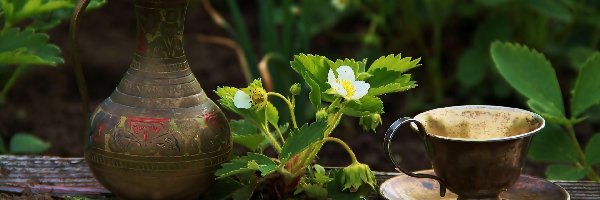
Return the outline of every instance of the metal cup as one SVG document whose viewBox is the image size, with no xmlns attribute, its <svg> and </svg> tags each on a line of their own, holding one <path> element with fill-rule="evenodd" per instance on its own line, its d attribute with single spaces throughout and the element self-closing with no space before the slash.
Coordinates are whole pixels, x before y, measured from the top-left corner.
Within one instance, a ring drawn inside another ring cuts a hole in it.
<svg viewBox="0 0 600 200">
<path fill-rule="evenodd" d="M 384 150 L 391 162 L 397 167 L 396 169 L 410 176 L 418 178 L 429 178 L 437 180 L 440 185 L 440 196 L 444 196 L 446 187 L 458 195 L 458 199 L 499 199 L 498 195 L 515 183 L 520 175 L 528 150 L 532 136 L 544 127 L 545 123 L 544 119 L 537 114 L 520 109 L 496 106 L 478 105 L 467 105 L 441 108 L 435 109 L 419 114 L 413 118 L 400 118 L 391 125 L 386 133 L 384 141 Z M 393 159 L 389 149 L 391 141 L 397 129 L 405 124 L 411 124 L 412 128 L 418 131 L 424 140 L 427 152 L 436 175 L 420 174 L 415 174 L 402 169 Z"/>
</svg>

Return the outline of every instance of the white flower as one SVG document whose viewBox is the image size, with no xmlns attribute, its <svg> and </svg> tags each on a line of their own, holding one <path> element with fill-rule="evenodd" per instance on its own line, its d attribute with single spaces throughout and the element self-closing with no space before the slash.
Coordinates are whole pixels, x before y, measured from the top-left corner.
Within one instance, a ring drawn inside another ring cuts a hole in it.
<svg viewBox="0 0 600 200">
<path fill-rule="evenodd" d="M 357 100 L 361 98 L 367 94 L 370 87 L 370 85 L 364 81 L 357 81 L 354 73 L 352 69 L 348 66 L 340 66 L 336 71 L 338 75 L 337 79 L 334 74 L 333 70 L 330 69 L 328 75 L 328 82 L 331 87 L 335 93 L 347 99 L 353 100 Z"/>
<path fill-rule="evenodd" d="M 249 95 L 241 90 L 238 89 L 234 96 L 233 100 L 234 104 L 237 108 L 240 108 L 247 109 L 251 107 L 251 100 L 250 95 Z"/>
<path fill-rule="evenodd" d="M 333 7 L 339 11 L 343 11 L 347 6 L 349 2 L 349 0 L 331 0 L 331 3 Z"/>
</svg>

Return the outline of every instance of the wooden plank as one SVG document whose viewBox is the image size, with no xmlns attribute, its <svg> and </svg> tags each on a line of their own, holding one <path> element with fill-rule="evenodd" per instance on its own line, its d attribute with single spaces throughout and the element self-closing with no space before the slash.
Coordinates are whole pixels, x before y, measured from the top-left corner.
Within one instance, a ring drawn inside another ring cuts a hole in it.
<svg viewBox="0 0 600 200">
<path fill-rule="evenodd" d="M 108 195 L 111 193 L 100 185 L 93 176 L 83 158 L 67 158 L 44 156 L 12 156 L 2 155 L 0 158 L 0 191 L 13 193 L 26 194 L 32 194 L 47 193 L 53 196 L 103 196 Z"/>
<path fill-rule="evenodd" d="M 22 194 L 47 194 L 58 197 L 67 196 L 111 196 L 110 192 L 100 185 L 93 176 L 83 158 L 67 158 L 47 156 L 16 156 L 0 155 L 0 192 Z M 572 200 L 583 200 L 600 199 L 600 183 L 585 181 L 552 181 L 554 182 L 567 190 L 570 194 Z M 401 174 L 394 172 L 374 172 L 377 180 L 380 184 L 386 180 Z"/>
</svg>

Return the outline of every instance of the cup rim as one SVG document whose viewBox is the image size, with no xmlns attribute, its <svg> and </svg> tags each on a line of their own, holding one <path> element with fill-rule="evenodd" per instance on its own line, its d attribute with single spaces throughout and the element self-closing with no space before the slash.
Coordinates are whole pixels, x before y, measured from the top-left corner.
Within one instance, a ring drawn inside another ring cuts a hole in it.
<svg viewBox="0 0 600 200">
<path fill-rule="evenodd" d="M 524 133 L 508 137 L 499 137 L 482 139 L 460 138 L 442 136 L 431 134 L 426 131 L 425 132 L 426 135 L 436 138 L 453 141 L 472 142 L 493 142 L 513 140 L 530 136 L 538 132 L 545 127 L 545 119 L 538 114 L 530 111 L 518 108 L 490 105 L 461 105 L 457 106 L 451 106 L 432 109 L 418 114 L 414 117 L 415 121 L 420 116 L 426 113 L 433 111 L 445 109 L 470 108 L 484 108 L 502 110 L 510 110 L 529 114 L 535 118 L 541 120 L 541 125 L 534 130 Z M 414 123 L 411 123 L 411 127 L 415 130 L 419 131 L 417 127 Z"/>
</svg>

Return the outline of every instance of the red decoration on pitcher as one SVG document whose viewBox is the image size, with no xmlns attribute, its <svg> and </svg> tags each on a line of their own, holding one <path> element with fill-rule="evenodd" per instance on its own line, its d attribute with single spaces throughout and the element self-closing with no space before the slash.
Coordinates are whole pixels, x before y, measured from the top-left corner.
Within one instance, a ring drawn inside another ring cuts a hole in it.
<svg viewBox="0 0 600 200">
<path fill-rule="evenodd" d="M 133 117 L 128 117 L 128 125 L 133 133 L 136 134 L 143 134 L 143 137 L 144 141 L 147 141 L 149 132 L 150 133 L 155 134 L 155 135 L 162 131 L 164 128 L 168 126 L 168 123 L 170 119 L 166 118 L 155 118 Z"/>
</svg>

